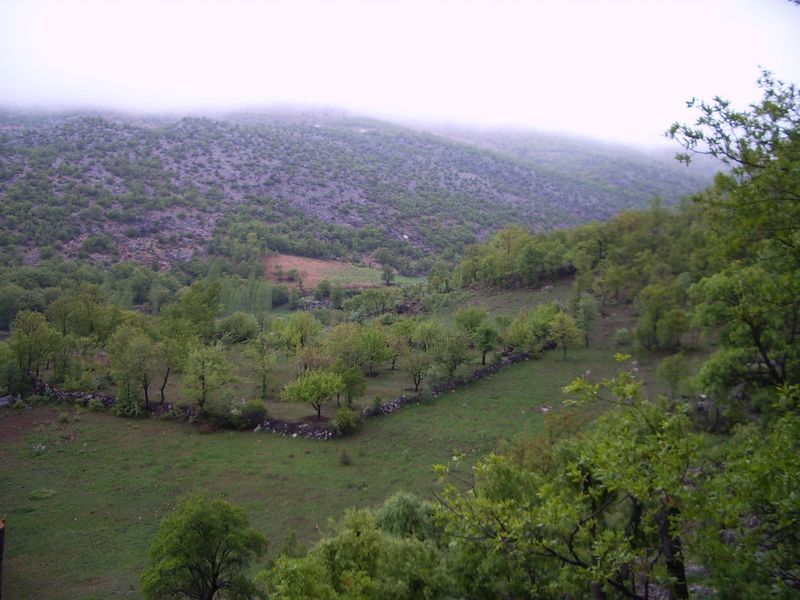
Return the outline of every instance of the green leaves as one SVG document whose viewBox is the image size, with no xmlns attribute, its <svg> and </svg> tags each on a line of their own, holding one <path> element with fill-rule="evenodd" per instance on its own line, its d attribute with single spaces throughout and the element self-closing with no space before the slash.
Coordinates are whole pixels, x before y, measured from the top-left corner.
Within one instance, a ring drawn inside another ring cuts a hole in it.
<svg viewBox="0 0 800 600">
<path fill-rule="evenodd" d="M 142 592 L 145 598 L 154 600 L 164 598 L 189 598 L 204 599 L 217 598 L 223 590 L 226 598 L 243 600 L 256 597 L 256 588 L 247 575 L 247 568 L 250 562 L 266 550 L 266 539 L 256 531 L 247 528 L 247 519 L 243 510 L 222 500 L 213 500 L 200 495 L 183 501 L 161 524 L 150 549 L 150 564 L 141 575 Z"/>
</svg>

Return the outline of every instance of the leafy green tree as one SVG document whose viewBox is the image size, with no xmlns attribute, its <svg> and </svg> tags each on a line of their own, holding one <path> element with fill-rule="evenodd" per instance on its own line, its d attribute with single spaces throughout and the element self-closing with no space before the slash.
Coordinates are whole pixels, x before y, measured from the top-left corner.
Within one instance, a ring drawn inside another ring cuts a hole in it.
<svg viewBox="0 0 800 600">
<path fill-rule="evenodd" d="M 338 310 L 342 308 L 345 298 L 345 294 L 343 288 L 339 284 L 335 284 L 332 288 L 330 294 L 330 300 L 332 307 Z"/>
<path fill-rule="evenodd" d="M 137 390 L 141 390 L 144 399 L 145 409 L 149 411 L 150 403 L 149 390 L 156 373 L 157 354 L 155 344 L 149 336 L 139 329 L 128 325 L 121 325 L 109 339 L 108 348 L 111 363 L 112 371 L 126 401 L 135 402 L 138 395 Z"/>
<path fill-rule="evenodd" d="M 690 321 L 689 317 L 683 309 L 675 307 L 665 313 L 657 323 L 656 332 L 657 341 L 660 348 L 668 350 L 678 350 L 681 346 L 681 340 L 684 333 L 690 329 Z"/>
<path fill-rule="evenodd" d="M 8 330 L 17 312 L 24 308 L 24 300 L 25 290 L 17 284 L 11 283 L 6 283 L 0 287 L 0 330 Z"/>
<path fill-rule="evenodd" d="M 387 335 L 382 326 L 374 324 L 361 329 L 358 341 L 359 345 L 360 363 L 366 370 L 366 374 L 371 377 L 374 373 L 374 366 L 389 359 L 390 354 L 387 344 Z"/>
<path fill-rule="evenodd" d="M 309 598 L 331 599 L 398 600 L 409 598 L 448 598 L 454 586 L 454 582 L 447 572 L 436 546 L 412 536 L 398 537 L 379 529 L 373 516 L 366 510 L 350 510 L 336 527 L 332 534 L 324 539 L 303 558 L 280 557 L 274 568 L 262 575 L 271 598 L 278 600 Z"/>
<path fill-rule="evenodd" d="M 228 384 L 233 381 L 233 365 L 227 357 L 221 344 L 217 343 L 212 345 L 197 345 L 189 351 L 183 376 L 181 382 L 185 394 L 197 403 L 201 411 L 206 410 L 208 400 L 218 391 Z"/>
<path fill-rule="evenodd" d="M 402 372 L 412 378 L 414 385 L 414 392 L 417 393 L 420 385 L 432 363 L 432 357 L 427 353 L 418 349 L 411 349 L 399 357 L 399 367 Z"/>
<path fill-rule="evenodd" d="M 26 310 L 18 312 L 11 325 L 11 336 L 9 340 L 9 345 L 16 359 L 19 370 L 29 378 L 38 378 L 41 365 L 50 352 L 57 335 L 55 331 L 50 327 L 42 313 Z"/>
<path fill-rule="evenodd" d="M 348 406 L 352 406 L 353 400 L 360 397 L 365 393 L 366 387 L 366 380 L 362 370 L 357 367 L 344 367 L 339 373 L 342 379 L 342 389 Z"/>
<path fill-rule="evenodd" d="M 256 587 L 248 576 L 250 562 L 264 554 L 267 543 L 263 535 L 248 527 L 247 517 L 242 509 L 222 500 L 214 500 L 201 496 L 195 496 L 180 503 L 174 512 L 163 520 L 150 547 L 150 563 L 141 576 L 142 593 L 146 599 L 185 598 L 196 600 L 248 600 L 258 596 Z"/>
<path fill-rule="evenodd" d="M 260 396 L 262 400 L 267 401 L 269 379 L 273 374 L 277 359 L 277 355 L 274 345 L 274 338 L 266 331 L 262 331 L 256 338 L 252 340 L 245 346 L 244 353 L 254 367 L 260 379 Z"/>
<path fill-rule="evenodd" d="M 800 405 L 800 387 L 784 386 L 779 392 L 780 402 L 784 403 L 780 415 L 768 425 L 753 422 L 740 428 L 724 448 L 724 455 L 715 457 L 715 463 L 722 467 L 709 473 L 709 480 L 697 493 L 690 517 L 699 525 L 692 533 L 691 548 L 709 569 L 712 585 L 721 597 L 774 598 L 787 599 L 796 597 L 800 570 L 800 520 L 797 499 L 800 492 L 800 420 L 797 410 Z"/>
<path fill-rule="evenodd" d="M 481 353 L 481 364 L 485 366 L 487 353 L 494 350 L 497 346 L 499 337 L 499 333 L 495 327 L 488 321 L 484 321 L 475 329 L 473 336 L 473 340 L 477 348 Z"/>
<path fill-rule="evenodd" d="M 547 302 L 536 306 L 529 317 L 529 327 L 537 343 L 540 344 L 550 338 L 550 327 L 553 320 L 560 310 L 554 302 Z"/>
<path fill-rule="evenodd" d="M 488 316 L 488 312 L 486 308 L 481 306 L 471 305 L 457 310 L 455 314 L 455 320 L 457 325 L 469 335 L 473 335 L 481 323 L 486 320 Z"/>
<path fill-rule="evenodd" d="M 673 410 L 643 398 L 642 385 L 624 370 L 615 378 L 595 384 L 580 378 L 565 389 L 581 402 L 608 401 L 617 407 L 585 435 L 565 438 L 537 446 L 541 451 L 493 454 L 477 462 L 472 482 L 444 467 L 438 467 L 443 487 L 440 498 L 444 504 L 439 512 L 450 538 L 458 541 L 482 559 L 478 562 L 486 569 L 494 556 L 502 556 L 509 577 L 523 583 L 529 597 L 613 597 L 645 598 L 652 583 L 664 587 L 672 598 L 688 598 L 683 546 L 689 521 L 685 512 L 690 505 L 692 488 L 686 485 L 689 469 L 696 457 L 697 441 L 690 433 L 690 424 L 682 409 Z"/>
<path fill-rule="evenodd" d="M 679 353 L 663 359 L 660 363 L 656 371 L 658 376 L 667 383 L 670 389 L 671 397 L 674 399 L 679 388 L 681 381 L 685 379 L 687 375 L 687 365 L 685 356 Z"/>
<path fill-rule="evenodd" d="M 382 280 L 386 286 L 390 286 L 394 280 L 395 276 L 394 269 L 388 264 L 383 267 L 381 276 Z"/>
<path fill-rule="evenodd" d="M 650 284 L 640 291 L 638 299 L 641 315 L 637 327 L 637 336 L 640 342 L 644 347 L 649 349 L 658 347 L 658 326 L 660 321 L 667 312 L 673 308 L 674 303 L 668 286 L 660 284 Z"/>
<path fill-rule="evenodd" d="M 323 300 L 330 297 L 332 292 L 331 282 L 323 278 L 317 285 L 314 290 L 314 295 L 315 299 L 319 300 Z"/>
<path fill-rule="evenodd" d="M 216 329 L 220 339 L 227 344 L 235 344 L 248 341 L 256 337 L 259 332 L 259 324 L 255 317 L 251 314 L 239 311 L 237 311 L 220 320 L 216 325 Z"/>
<path fill-rule="evenodd" d="M 361 352 L 360 339 L 362 326 L 356 323 L 348 322 L 342 322 L 335 325 L 328 330 L 326 334 L 323 342 L 329 354 L 335 361 L 339 361 L 348 366 L 359 366 L 361 363 Z"/>
<path fill-rule="evenodd" d="M 453 380 L 457 369 L 462 365 L 468 362 L 470 358 L 469 339 L 465 334 L 458 332 L 450 332 L 443 337 L 432 350 L 432 354 L 434 362 L 442 366 L 446 373 L 449 380 Z"/>
<path fill-rule="evenodd" d="M 573 346 L 580 344 L 583 340 L 583 334 L 574 319 L 568 314 L 562 311 L 556 314 L 550 326 L 550 338 L 562 349 L 564 359 L 566 359 L 567 348 Z"/>
<path fill-rule="evenodd" d="M 210 342 L 214 335 L 214 320 L 221 310 L 220 296 L 221 288 L 220 283 L 216 281 L 209 282 L 197 281 L 190 286 L 182 290 L 177 302 L 167 307 L 166 311 L 167 315 L 175 318 L 184 319 L 192 323 L 196 335 L 206 342 Z"/>
<path fill-rule="evenodd" d="M 591 295 L 587 294 L 581 294 L 576 304 L 575 311 L 575 315 L 576 323 L 584 333 L 584 343 L 587 348 L 589 345 L 589 333 L 598 315 L 597 303 Z"/>
<path fill-rule="evenodd" d="M 285 385 L 284 394 L 288 401 L 310 404 L 317 411 L 317 418 L 321 420 L 321 409 L 323 404 L 342 391 L 344 387 L 342 376 L 330 371 L 310 371 L 301 375 L 295 381 Z"/>
<path fill-rule="evenodd" d="M 716 177 L 714 189 L 700 200 L 719 243 L 714 246 L 718 262 L 729 266 L 700 281 L 689 292 L 697 306 L 696 320 L 705 327 L 721 329 L 721 346 L 700 373 L 700 379 L 723 393 L 744 382 L 751 387 L 764 389 L 798 381 L 799 367 L 797 314 L 800 309 L 800 283 L 796 274 L 800 263 L 800 177 L 796 168 L 800 146 L 800 93 L 796 87 L 778 81 L 766 71 L 759 81 L 764 97 L 746 110 L 736 110 L 730 102 L 718 97 L 711 102 L 690 103 L 698 109 L 699 116 L 693 125 L 674 124 L 667 133 L 688 151 L 678 157 L 688 163 L 693 153 L 707 154 L 720 159 L 729 166 L 727 172 Z"/>
<path fill-rule="evenodd" d="M 305 311 L 300 311 L 291 314 L 286 321 L 282 333 L 285 345 L 294 351 L 312 342 L 317 335 L 321 332 L 322 328 L 321 324 L 312 313 Z"/>
<path fill-rule="evenodd" d="M 199 340 L 196 336 L 192 324 L 186 319 L 164 316 L 156 321 L 156 331 L 158 362 L 161 369 L 161 383 L 159 389 L 161 405 L 165 403 L 165 391 L 172 374 L 181 372 L 185 369 L 190 350 L 199 344 Z"/>
</svg>

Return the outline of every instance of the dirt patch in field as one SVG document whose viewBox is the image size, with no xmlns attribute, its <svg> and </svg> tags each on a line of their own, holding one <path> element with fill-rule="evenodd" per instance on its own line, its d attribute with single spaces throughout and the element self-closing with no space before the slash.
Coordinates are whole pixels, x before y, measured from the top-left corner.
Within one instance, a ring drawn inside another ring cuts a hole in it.
<svg viewBox="0 0 800 600">
<path fill-rule="evenodd" d="M 337 275 L 343 275 L 354 267 L 350 264 L 332 260 L 317 259 L 285 254 L 270 256 L 263 257 L 266 278 L 272 282 L 295 286 L 295 282 L 288 281 L 285 274 L 292 269 L 297 270 L 302 280 L 302 287 L 306 290 L 311 290 L 323 279 L 335 280 Z M 361 285 L 355 283 L 346 285 L 342 287 L 364 287 L 370 284 L 365 283 Z M 277 264 L 281 267 L 283 277 L 279 278 L 276 273 Z"/>
<path fill-rule="evenodd" d="M 43 425 L 49 425 L 55 422 L 58 414 L 54 408 L 50 407 L 27 407 L 22 409 L 4 408 L 0 409 L 0 440 L 7 441 L 13 441 L 22 438 L 32 431 Z"/>
</svg>

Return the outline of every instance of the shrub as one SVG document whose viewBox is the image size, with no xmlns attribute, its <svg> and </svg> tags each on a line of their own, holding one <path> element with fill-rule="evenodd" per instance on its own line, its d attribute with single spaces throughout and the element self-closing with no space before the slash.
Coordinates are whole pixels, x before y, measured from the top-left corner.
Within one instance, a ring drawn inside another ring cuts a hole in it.
<svg viewBox="0 0 800 600">
<path fill-rule="evenodd" d="M 256 337 L 259 332 L 258 322 L 253 315 L 238 311 L 224 318 L 218 323 L 217 330 L 219 335 L 225 342 L 232 343 L 240 343 Z"/>
<path fill-rule="evenodd" d="M 614 345 L 618 347 L 627 346 L 631 345 L 632 339 L 632 335 L 627 328 L 621 328 L 616 331 L 614 335 L 613 340 Z"/>
<path fill-rule="evenodd" d="M 91 398 L 88 403 L 87 407 L 90 412 L 100 412 L 105 409 L 104 405 L 100 399 L 96 398 Z"/>
<path fill-rule="evenodd" d="M 257 399 L 253 399 L 245 403 L 241 410 L 241 418 L 247 423 L 250 428 L 254 428 L 263 422 L 267 415 L 267 410 L 263 401 Z"/>
<path fill-rule="evenodd" d="M 340 456 L 340 464 L 344 466 L 348 466 L 352 464 L 352 460 L 349 455 L 346 451 L 342 451 L 342 452 Z"/>
<path fill-rule="evenodd" d="M 283 305 L 287 303 L 289 299 L 289 288 L 285 285 L 281 284 L 274 287 L 272 291 L 272 306 L 277 307 Z"/>
<path fill-rule="evenodd" d="M 137 399 L 133 397 L 128 396 L 117 398 L 113 408 L 113 414 L 117 416 L 124 417 L 134 418 L 142 416 L 143 412 L 141 405 Z"/>
<path fill-rule="evenodd" d="M 64 424 L 69 423 L 70 419 L 70 414 L 66 412 L 62 412 L 58 414 L 58 419 L 57 417 L 58 422 Z"/>
<path fill-rule="evenodd" d="M 343 435 L 353 432 L 358 427 L 358 418 L 355 412 L 348 408 L 344 407 L 338 410 L 333 420 L 333 424 L 334 428 L 338 434 Z"/>
</svg>

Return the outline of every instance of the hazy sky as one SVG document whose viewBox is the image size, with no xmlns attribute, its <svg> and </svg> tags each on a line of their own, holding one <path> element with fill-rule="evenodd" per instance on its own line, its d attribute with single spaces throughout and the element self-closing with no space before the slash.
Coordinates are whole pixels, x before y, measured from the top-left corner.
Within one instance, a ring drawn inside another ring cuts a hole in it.
<svg viewBox="0 0 800 600">
<path fill-rule="evenodd" d="M 456 1 L 228 0 L 222 1 L 118 0 L 0 0 L 0 104 L 16 106 L 103 107 L 157 111 L 190 111 L 294 103 L 341 107 L 379 117 L 432 120 L 481 125 L 515 125 L 653 145 L 672 121 L 690 119 L 684 100 L 720 94 L 743 104 L 759 97 L 753 86 L 761 65 L 785 80 L 800 82 L 800 9 L 785 0 L 682 0 Z"/>
</svg>

